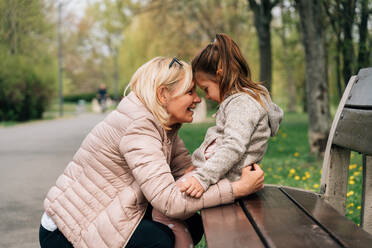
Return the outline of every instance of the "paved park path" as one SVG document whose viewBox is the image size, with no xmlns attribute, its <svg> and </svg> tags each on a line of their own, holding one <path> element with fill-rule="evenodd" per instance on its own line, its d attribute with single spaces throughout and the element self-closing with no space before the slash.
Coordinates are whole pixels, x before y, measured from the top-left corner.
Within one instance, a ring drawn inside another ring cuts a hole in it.
<svg viewBox="0 0 372 248">
<path fill-rule="evenodd" d="M 38 232 L 40 224 L 40 219 L 43 212 L 43 200 L 50 187 L 54 184 L 57 177 L 63 170 L 72 157 L 86 135 L 96 124 L 104 118 L 104 115 L 98 114 L 83 114 L 73 118 L 65 118 L 47 121 L 41 121 L 18 125 L 13 127 L 0 128 L 0 247 L 8 248 L 33 247 L 40 247 L 38 241 Z"/>
</svg>

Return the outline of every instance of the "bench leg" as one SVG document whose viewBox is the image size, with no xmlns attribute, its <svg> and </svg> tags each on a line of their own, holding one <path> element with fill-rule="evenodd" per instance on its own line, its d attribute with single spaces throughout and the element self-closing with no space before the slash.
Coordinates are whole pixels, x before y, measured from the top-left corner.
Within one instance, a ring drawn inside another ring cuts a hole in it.
<svg viewBox="0 0 372 248">
<path fill-rule="evenodd" d="M 363 180 L 362 201 L 361 222 L 361 226 L 362 226 L 364 230 L 372 234 L 372 156 L 363 155 Z"/>
<path fill-rule="evenodd" d="M 337 210 L 340 214 L 345 215 L 346 201 L 346 197 L 348 182 L 348 171 L 350 159 L 350 150 L 334 145 L 332 145 L 329 156 L 331 156 L 326 160 L 328 164 L 323 164 L 322 178 L 321 187 L 325 190 L 324 197 L 327 202 Z"/>
</svg>

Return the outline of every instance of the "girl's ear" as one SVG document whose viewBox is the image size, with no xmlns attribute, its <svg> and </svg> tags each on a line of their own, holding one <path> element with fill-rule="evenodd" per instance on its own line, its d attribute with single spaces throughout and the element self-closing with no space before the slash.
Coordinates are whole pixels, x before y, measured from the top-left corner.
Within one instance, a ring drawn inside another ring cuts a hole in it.
<svg viewBox="0 0 372 248">
<path fill-rule="evenodd" d="M 163 86 L 159 86 L 161 87 L 158 87 L 157 92 L 156 92 L 158 100 L 159 100 L 162 105 L 162 106 L 166 106 L 168 101 L 169 96 L 169 92 L 167 88 Z"/>
</svg>

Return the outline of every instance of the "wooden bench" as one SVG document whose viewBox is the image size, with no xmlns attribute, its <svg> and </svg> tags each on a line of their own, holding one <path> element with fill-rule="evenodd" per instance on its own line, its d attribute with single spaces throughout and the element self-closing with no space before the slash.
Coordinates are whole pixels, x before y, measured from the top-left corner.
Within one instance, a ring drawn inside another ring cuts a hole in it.
<svg viewBox="0 0 372 248">
<path fill-rule="evenodd" d="M 209 248 L 226 247 L 282 247 L 286 248 L 295 247 L 359 247 L 372 248 L 372 91 L 372 68 L 359 70 L 358 76 L 351 77 L 339 105 L 329 134 L 327 146 L 323 163 L 320 193 L 282 186 L 266 185 L 264 189 L 246 198 L 239 200 L 232 204 L 201 210 L 207 245 Z M 356 151 L 363 154 L 363 186 L 361 210 L 361 228 L 345 217 L 345 212 L 350 156 L 350 150 Z"/>
</svg>

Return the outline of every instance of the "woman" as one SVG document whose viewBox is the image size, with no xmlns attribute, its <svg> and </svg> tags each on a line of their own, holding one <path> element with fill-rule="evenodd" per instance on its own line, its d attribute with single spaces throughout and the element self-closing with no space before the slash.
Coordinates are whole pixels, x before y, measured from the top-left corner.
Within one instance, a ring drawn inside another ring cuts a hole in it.
<svg viewBox="0 0 372 248">
<path fill-rule="evenodd" d="M 200 199 L 192 199 L 182 194 L 175 181 L 191 166 L 191 158 L 181 139 L 176 135 L 182 123 L 193 121 L 193 110 L 200 99 L 196 93 L 190 66 L 184 62 L 173 59 L 157 57 L 141 66 L 132 77 L 130 84 L 132 92 L 120 102 L 116 110 L 111 113 L 89 133 L 62 175 L 57 180 L 56 185 L 50 189 L 44 202 L 45 211 L 40 228 L 40 243 L 42 247 L 106 247 L 173 247 L 174 239 L 172 231 L 166 226 L 151 219 L 151 206 L 171 218 L 184 219 L 189 226 L 194 242 L 198 242 L 202 234 L 200 219 L 194 213 L 203 208 L 229 203 L 240 197 L 256 191 L 263 187 L 263 172 L 259 169 L 255 171 L 245 170 L 240 180 L 232 183 L 225 179 L 210 187 Z"/>
</svg>

